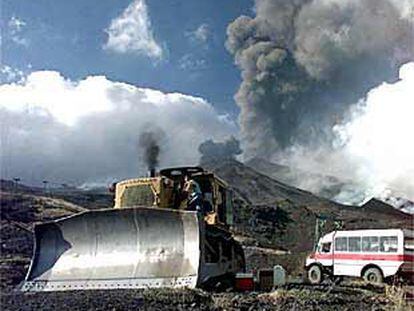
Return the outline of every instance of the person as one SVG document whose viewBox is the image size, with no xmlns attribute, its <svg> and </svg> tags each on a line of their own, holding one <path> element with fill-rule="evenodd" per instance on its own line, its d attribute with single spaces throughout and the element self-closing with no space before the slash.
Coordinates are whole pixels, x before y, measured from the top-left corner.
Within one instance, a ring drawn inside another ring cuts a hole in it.
<svg viewBox="0 0 414 311">
<path fill-rule="evenodd" d="M 202 202 L 203 204 L 201 188 L 197 182 L 186 175 L 184 180 L 184 184 L 182 192 L 183 192 L 183 198 L 184 198 L 181 204 L 181 208 L 183 209 L 202 212 Z"/>
</svg>

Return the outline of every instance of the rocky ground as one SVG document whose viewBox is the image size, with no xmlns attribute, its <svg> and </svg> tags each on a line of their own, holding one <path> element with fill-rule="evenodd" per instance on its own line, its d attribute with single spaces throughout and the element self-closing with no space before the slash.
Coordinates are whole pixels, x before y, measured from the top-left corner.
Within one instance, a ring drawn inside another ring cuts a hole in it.
<svg viewBox="0 0 414 311">
<path fill-rule="evenodd" d="M 155 310 L 414 310 L 403 297 L 413 289 L 408 287 L 401 289 L 389 286 L 375 287 L 360 283 L 345 283 L 341 285 L 325 284 L 317 287 L 298 283 L 303 272 L 303 260 L 312 246 L 315 217 L 315 213 L 326 213 L 346 219 L 348 227 L 382 225 L 386 222 L 397 225 L 409 223 L 413 220 L 404 214 L 390 210 L 386 206 L 374 207 L 370 211 L 340 206 L 328 201 L 320 199 L 307 192 L 295 189 L 270 179 L 237 164 L 220 169 L 223 178 L 231 184 L 236 193 L 236 221 L 234 232 L 244 248 L 249 269 L 264 267 L 268 268 L 281 263 L 295 282 L 268 293 L 207 292 L 200 290 L 119 290 L 35 293 L 21 293 L 17 289 L 24 277 L 29 264 L 32 251 L 32 231 L 34 223 L 69 215 L 87 209 L 101 208 L 106 204 L 110 206 L 112 196 L 99 193 L 74 191 L 49 193 L 44 193 L 39 189 L 7 187 L 2 184 L 1 197 L 0 258 L 0 307 L 5 310 L 128 310 L 132 309 Z"/>
<path fill-rule="evenodd" d="M 300 286 L 292 287 L 287 286 L 268 293 L 237 293 L 233 292 L 219 293 L 211 293 L 199 290 L 117 290 L 70 292 L 57 292 L 24 294 L 16 292 L 2 293 L 1 302 L 3 310 L 101 310 L 226 310 L 410 310 L 410 306 L 393 296 L 385 294 L 382 288 L 376 290 L 366 287 L 350 287 L 344 286 L 331 288 L 325 287 L 311 287 Z"/>
</svg>

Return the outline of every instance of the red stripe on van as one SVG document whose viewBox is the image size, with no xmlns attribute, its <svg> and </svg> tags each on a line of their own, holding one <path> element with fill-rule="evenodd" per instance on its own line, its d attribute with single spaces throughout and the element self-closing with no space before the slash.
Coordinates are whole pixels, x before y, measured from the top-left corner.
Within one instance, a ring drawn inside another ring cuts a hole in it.
<svg viewBox="0 0 414 311">
<path fill-rule="evenodd" d="M 405 255 L 387 254 L 373 254 L 351 253 L 346 253 L 324 254 L 320 254 L 318 253 L 313 255 L 315 259 L 330 260 L 334 259 L 347 260 L 356 260 L 379 261 L 397 261 L 414 262 L 414 255 L 410 255 L 406 254 Z"/>
</svg>

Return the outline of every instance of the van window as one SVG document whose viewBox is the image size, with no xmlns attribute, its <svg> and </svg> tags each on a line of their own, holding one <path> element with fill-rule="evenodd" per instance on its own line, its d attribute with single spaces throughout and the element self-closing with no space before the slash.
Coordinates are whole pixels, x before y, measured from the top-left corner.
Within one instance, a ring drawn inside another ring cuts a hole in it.
<svg viewBox="0 0 414 311">
<path fill-rule="evenodd" d="M 380 251 L 383 252 L 397 252 L 398 248 L 398 238 L 395 236 L 390 236 L 386 237 L 380 237 Z"/>
<path fill-rule="evenodd" d="M 329 242 L 327 243 L 325 243 L 321 244 L 319 249 L 320 253 L 329 253 L 331 250 L 331 243 Z"/>
<path fill-rule="evenodd" d="M 361 237 L 349 237 L 348 240 L 348 251 L 353 252 L 360 252 L 361 250 Z"/>
<path fill-rule="evenodd" d="M 405 237 L 404 240 L 404 249 L 407 250 L 414 251 L 414 238 L 409 237 Z"/>
<path fill-rule="evenodd" d="M 379 238 L 376 236 L 364 236 L 366 237 L 362 237 L 362 251 L 365 252 L 378 252 L 379 250 Z"/>
<path fill-rule="evenodd" d="M 335 239 L 335 251 L 347 251 L 347 237 L 339 237 Z"/>
</svg>

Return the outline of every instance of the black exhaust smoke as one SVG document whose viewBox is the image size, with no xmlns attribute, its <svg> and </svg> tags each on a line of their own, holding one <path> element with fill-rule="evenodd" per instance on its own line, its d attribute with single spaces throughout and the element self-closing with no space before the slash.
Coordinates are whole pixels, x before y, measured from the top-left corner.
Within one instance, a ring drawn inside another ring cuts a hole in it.
<svg viewBox="0 0 414 311">
<path fill-rule="evenodd" d="M 159 163 L 159 155 L 161 150 L 160 143 L 165 136 L 165 133 L 160 129 L 146 131 L 141 134 L 139 138 L 139 146 L 141 150 L 142 148 L 144 160 L 148 171 L 149 177 L 155 177 L 156 173 L 156 169 Z"/>
</svg>

